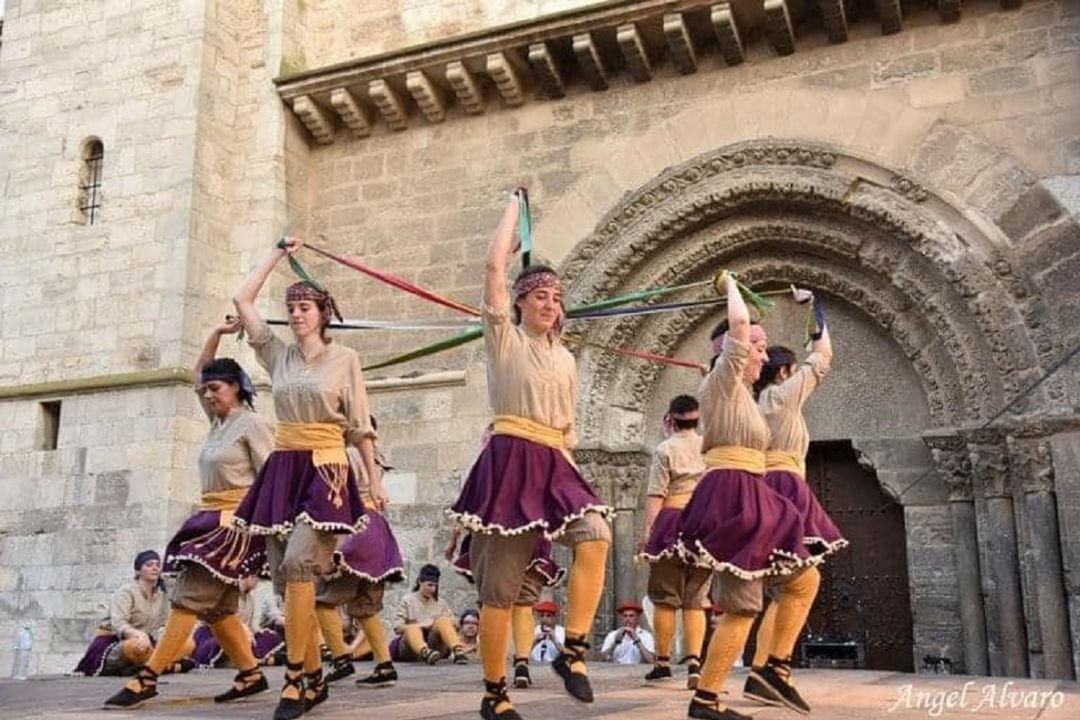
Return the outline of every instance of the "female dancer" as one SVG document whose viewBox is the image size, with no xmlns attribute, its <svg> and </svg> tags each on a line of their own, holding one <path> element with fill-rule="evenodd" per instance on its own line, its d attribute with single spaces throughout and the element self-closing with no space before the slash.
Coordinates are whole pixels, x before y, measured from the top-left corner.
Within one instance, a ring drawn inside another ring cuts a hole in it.
<svg viewBox="0 0 1080 720">
<path fill-rule="evenodd" d="M 506 270 L 519 215 L 519 196 L 515 193 L 504 213 L 487 257 L 483 306 L 483 321 L 490 401 L 495 415 L 494 436 L 486 445 L 449 513 L 472 533 L 471 562 L 482 606 L 481 615 L 481 656 L 486 687 L 480 713 L 488 720 L 516 720 L 520 718 L 509 699 L 506 681 L 506 662 L 511 624 L 511 610 L 534 551 L 536 533 L 543 531 L 550 539 L 575 547 L 570 575 L 566 647 L 553 664 L 569 693 L 578 700 L 591 703 L 593 696 L 584 661 L 589 633 L 603 588 L 604 572 L 611 536 L 606 517 L 612 511 L 591 490 L 569 458 L 567 449 L 573 446 L 577 382 L 575 361 L 557 336 L 563 315 L 561 278 L 550 268 L 534 265 L 519 273 L 510 295 L 506 281 Z M 510 322 L 511 300 L 518 323 Z"/>
<path fill-rule="evenodd" d="M 771 439 L 766 455 L 766 483 L 795 506 L 801 515 L 803 540 L 815 565 L 847 543 L 820 504 L 805 479 L 805 459 L 810 440 L 802 407 L 830 368 L 832 349 L 819 300 L 815 298 L 816 311 L 823 324 L 814 336 L 809 356 L 799 366 L 795 353 L 784 346 L 768 347 L 768 359 L 755 386 L 759 406 L 769 427 Z M 769 606 L 758 629 L 752 669 L 744 687 L 743 696 L 771 705 L 784 705 L 799 712 L 809 712 L 809 707 L 790 682 L 790 657 L 818 591 L 820 575 L 816 567 L 809 567 L 779 588 L 779 595 Z"/>
<path fill-rule="evenodd" d="M 762 609 L 763 577 L 787 573 L 807 561 L 808 553 L 802 542 L 802 524 L 797 509 L 763 482 L 765 467 L 764 453 L 769 443 L 769 429 L 751 393 L 751 384 L 758 379 L 765 359 L 767 341 L 763 328 L 751 324 L 749 314 L 734 278 L 726 277 L 728 324 L 721 354 L 700 389 L 706 471 L 679 519 L 681 549 L 699 564 L 719 571 L 720 601 L 724 614 L 710 643 L 698 688 L 689 706 L 688 717 L 709 720 L 745 720 L 747 716 L 722 706 L 718 700 L 728 673 L 743 649 L 754 618 Z"/>
<path fill-rule="evenodd" d="M 106 707 L 123 708 L 136 707 L 157 694 L 157 676 L 183 653 L 200 619 L 209 626 L 214 636 L 239 671 L 230 690 L 214 698 L 216 702 L 228 702 L 266 690 L 268 686 L 254 656 L 249 635 L 238 615 L 241 579 L 262 571 L 266 562 L 265 540 L 242 533 L 231 525 L 231 517 L 272 450 L 273 425 L 253 412 L 253 390 L 250 379 L 237 362 L 230 358 L 214 358 L 222 335 L 239 332 L 240 320 L 230 319 L 212 331 L 194 367 L 198 396 L 212 426 L 198 460 L 202 489 L 202 508 L 185 522 L 166 547 L 165 572 L 179 573 L 163 635 L 150 658 L 132 681 L 105 702 Z"/>
<path fill-rule="evenodd" d="M 366 522 L 364 506 L 345 451 L 346 442 L 357 447 L 371 482 L 371 493 L 376 511 L 385 509 L 387 498 L 374 457 L 375 432 L 370 423 L 370 409 L 357 353 L 325 338 L 326 326 L 338 310 L 329 292 L 303 281 L 288 287 L 285 299 L 294 342 L 288 345 L 274 335 L 256 310 L 255 299 L 276 264 L 303 245 L 299 239 L 286 238 L 251 273 L 233 299 L 258 360 L 271 376 L 277 425 L 273 452 L 237 511 L 235 522 L 252 533 L 270 535 L 268 548 L 271 570 L 278 584 L 284 583 L 287 664 L 284 682 L 274 720 L 292 720 L 326 699 L 329 691 L 322 675 L 315 610 L 315 579 L 331 571 L 337 535 L 359 531 Z"/>
</svg>

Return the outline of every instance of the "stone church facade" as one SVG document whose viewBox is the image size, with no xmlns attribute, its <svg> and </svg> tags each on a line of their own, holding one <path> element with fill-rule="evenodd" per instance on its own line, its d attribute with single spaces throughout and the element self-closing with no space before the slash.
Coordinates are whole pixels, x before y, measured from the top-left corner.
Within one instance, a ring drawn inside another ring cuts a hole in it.
<svg viewBox="0 0 1080 720">
<path fill-rule="evenodd" d="M 566 0 L 187 0 L 183 2 L 7 0 L 0 47 L 0 323 L 0 640 L 31 624 L 38 672 L 69 671 L 138 549 L 161 546 L 199 497 L 193 459 L 204 434 L 189 367 L 243 275 L 286 229 L 465 302 L 477 302 L 487 241 L 511 187 L 528 184 L 535 211 L 537 254 L 566 272 L 571 303 L 737 270 L 754 287 L 806 286 L 825 297 L 837 351 L 834 371 L 808 408 L 814 486 L 854 543 L 830 567 L 811 629 L 823 645 L 856 646 L 863 666 L 908 670 L 936 666 L 973 674 L 1075 678 L 1080 658 L 1080 360 L 1068 359 L 1080 340 L 1080 6 L 1067 0 L 901 2 L 897 0 L 635 0 L 595 3 Z M 483 364 L 477 346 L 471 345 L 368 375 L 389 461 L 392 520 L 411 570 L 440 558 L 449 531 L 440 518 L 473 458 L 488 415 Z M 632 561 L 649 450 L 659 440 L 659 416 L 671 395 L 697 389 L 696 373 L 581 349 L 578 462 L 617 510 L 609 583 L 597 629 L 607 629 L 614 601 L 642 593 L 644 574 Z M 714 310 L 600 321 L 574 327 L 588 342 L 705 360 Z M 335 292 L 347 318 L 440 317 L 438 309 L 308 253 L 301 258 Z M 372 363 L 441 337 L 430 332 L 340 331 L 335 335 Z M 764 320 L 771 337 L 798 347 L 804 321 L 781 308 Z M 262 299 L 266 316 L 281 317 L 280 293 L 291 274 L 282 265 Z M 465 582 L 447 577 L 447 592 L 458 607 L 470 602 Z M 222 350 L 254 368 L 249 350 L 227 343 Z"/>
</svg>

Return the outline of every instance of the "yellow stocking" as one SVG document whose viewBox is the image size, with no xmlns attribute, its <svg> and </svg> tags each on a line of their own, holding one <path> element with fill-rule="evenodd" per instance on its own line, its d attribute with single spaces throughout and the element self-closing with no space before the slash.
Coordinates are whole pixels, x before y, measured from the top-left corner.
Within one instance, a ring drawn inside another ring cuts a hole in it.
<svg viewBox="0 0 1080 720">
<path fill-rule="evenodd" d="M 236 668 L 241 672 L 251 670 L 257 667 L 257 662 L 253 654 L 252 643 L 245 627 L 236 614 L 230 614 L 212 625 L 211 630 L 214 636 Z"/>
<path fill-rule="evenodd" d="M 365 635 L 366 640 L 369 645 L 376 664 L 390 662 L 390 655 L 384 627 L 380 618 L 376 615 L 372 615 L 366 617 L 360 618 L 360 623 Z"/>
<path fill-rule="evenodd" d="M 506 658 L 511 634 L 512 612 L 510 608 L 498 608 L 485 604 L 480 611 L 480 626 L 479 645 L 485 683 L 496 684 L 505 679 L 506 673 Z M 498 703 L 494 709 L 496 713 L 501 713 L 513 706 L 509 701 Z"/>
<path fill-rule="evenodd" d="M 515 605 L 512 609 L 512 625 L 515 661 L 520 658 L 528 659 L 532 648 L 533 634 L 533 615 L 531 605 Z"/>
<path fill-rule="evenodd" d="M 155 673 L 160 674 L 173 663 L 189 654 L 194 648 L 192 640 L 192 635 L 197 622 L 197 614 L 183 608 L 175 607 L 170 611 L 163 633 L 150 658 L 145 665 Z"/>
<path fill-rule="evenodd" d="M 698 687 L 699 691 L 721 694 L 725 681 L 735 661 L 743 651 L 755 617 L 725 613 L 722 617 L 712 636 L 702 670 L 702 676 Z"/>
<path fill-rule="evenodd" d="M 446 616 L 442 616 L 437 618 L 433 621 L 432 628 L 440 639 L 444 647 L 449 648 L 453 650 L 461 647 L 460 639 L 452 619 Z"/>
<path fill-rule="evenodd" d="M 676 621 L 676 609 L 668 605 L 655 605 L 653 615 L 653 629 L 655 634 L 656 648 L 656 665 L 670 665 L 670 657 L 673 649 Z"/>
<path fill-rule="evenodd" d="M 308 647 L 314 639 L 316 648 L 315 655 L 319 655 L 316 637 L 315 598 L 315 586 L 313 581 L 295 581 L 286 583 L 284 600 L 286 649 L 288 662 L 295 665 L 304 663 L 308 652 Z"/>
<path fill-rule="evenodd" d="M 348 650 L 343 638 L 343 627 L 340 613 L 336 605 L 315 604 L 315 614 L 324 639 L 328 646 L 333 657 L 337 658 L 348 654 Z"/>
<path fill-rule="evenodd" d="M 706 630 L 707 620 L 705 610 L 698 608 L 688 609 L 684 608 L 682 612 L 684 644 L 684 654 L 701 658 L 704 651 L 703 644 Z"/>
<path fill-rule="evenodd" d="M 574 550 L 574 557 L 568 583 L 568 596 L 567 619 L 565 630 L 567 639 L 584 639 L 591 629 L 603 590 L 605 568 L 609 545 L 608 541 L 600 540 L 578 542 Z M 585 662 L 578 660 L 570 663 L 572 672 L 584 674 L 586 670 Z"/>
<path fill-rule="evenodd" d="M 751 667 L 759 668 L 765 665 L 773 646 L 776 619 L 779 603 L 774 600 L 768 607 L 761 620 L 756 636 L 756 645 Z"/>
<path fill-rule="evenodd" d="M 816 567 L 811 567 L 788 582 L 783 588 L 780 598 L 776 603 L 777 607 L 775 626 L 769 654 L 780 659 L 790 659 L 797 639 L 803 628 L 818 591 L 820 583 L 820 574 Z"/>
<path fill-rule="evenodd" d="M 421 627 L 415 624 L 404 625 L 403 636 L 405 643 L 412 653 L 418 657 L 422 657 L 423 650 L 427 647 L 424 633 Z"/>
</svg>

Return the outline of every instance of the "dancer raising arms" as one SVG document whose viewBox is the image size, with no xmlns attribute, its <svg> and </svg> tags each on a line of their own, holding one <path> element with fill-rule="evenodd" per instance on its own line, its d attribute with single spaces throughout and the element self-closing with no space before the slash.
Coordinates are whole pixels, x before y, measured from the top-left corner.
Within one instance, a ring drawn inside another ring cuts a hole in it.
<svg viewBox="0 0 1080 720">
<path fill-rule="evenodd" d="M 233 299 L 258 361 L 270 373 L 277 422 L 273 453 L 236 513 L 237 524 L 253 533 L 270 535 L 268 546 L 271 570 L 278 585 L 284 584 L 287 666 L 275 720 L 291 720 L 328 698 L 328 687 L 322 675 L 315 610 L 315 580 L 331 570 L 337 534 L 350 534 L 362 528 L 366 520 L 364 506 L 345 451 L 346 442 L 357 447 L 370 480 L 374 508 L 383 510 L 388 500 L 374 456 L 375 437 L 361 366 L 356 353 L 325 338 L 325 328 L 337 309 L 331 294 L 305 281 L 288 287 L 285 299 L 294 342 L 288 345 L 272 333 L 255 308 L 255 299 L 276 264 L 302 246 L 302 241 L 289 237 L 253 270 Z"/>
<path fill-rule="evenodd" d="M 721 705 L 718 698 L 735 659 L 742 653 L 755 615 L 762 610 L 763 578 L 791 572 L 792 568 L 806 562 L 809 555 L 803 545 L 801 518 L 792 504 L 763 483 L 769 429 L 751 393 L 751 384 L 758 379 L 765 359 L 767 340 L 763 328 L 753 324 L 734 278 L 726 277 L 728 325 L 721 352 L 699 391 L 706 465 L 707 469 L 679 519 L 681 550 L 700 565 L 719 571 L 722 618 L 710 641 L 698 688 L 688 710 L 688 717 L 709 720 L 744 720 L 748 717 Z"/>
<path fill-rule="evenodd" d="M 510 294 L 505 275 L 519 215 L 519 198 L 516 193 L 506 208 L 486 260 L 483 318 L 489 397 L 495 416 L 494 434 L 474 466 L 449 514 L 472 532 L 471 563 L 481 603 L 481 653 L 486 687 L 480 713 L 488 720 L 514 720 L 520 717 L 509 700 L 506 682 L 506 663 L 511 625 L 511 613 L 539 532 L 575 549 L 569 579 L 566 645 L 552 665 L 570 694 L 583 703 L 594 699 L 584 663 L 587 641 L 602 591 L 611 533 L 605 516 L 612 511 L 596 496 L 570 460 L 567 450 L 575 444 L 574 425 L 577 385 L 575 360 L 558 339 L 563 315 L 561 278 L 548 266 L 532 266 L 519 273 Z M 511 301 L 518 323 L 510 321 Z"/>
<path fill-rule="evenodd" d="M 241 580 L 262 570 L 266 562 L 265 539 L 244 534 L 231 525 L 231 517 L 272 450 L 273 425 L 253 412 L 253 387 L 247 374 L 233 358 L 214 358 L 221 335 L 236 333 L 240 328 L 240 320 L 228 320 L 213 330 L 194 366 L 199 399 L 210 422 L 210 431 L 198 457 L 202 494 L 201 509 L 189 518 L 167 545 L 164 572 L 179 573 L 163 635 L 153 653 L 136 677 L 104 704 L 111 708 L 132 708 L 157 695 L 157 676 L 187 650 L 198 619 L 205 622 L 238 671 L 232 689 L 214 698 L 217 703 L 236 700 L 268 689 L 266 678 L 258 668 L 247 631 L 238 615 Z"/>
<path fill-rule="evenodd" d="M 811 440 L 803 414 L 804 404 L 829 370 L 833 352 L 820 301 L 815 298 L 815 309 L 821 326 L 812 339 L 811 352 L 800 366 L 794 351 L 782 346 L 768 347 L 768 359 L 755 386 L 760 407 L 770 430 L 770 443 L 766 455 L 766 484 L 795 505 L 802 519 L 802 536 L 813 563 L 818 564 L 827 555 L 845 546 L 847 542 L 822 507 L 806 481 L 805 459 Z M 819 588 L 821 574 L 812 566 L 782 579 L 772 589 L 779 594 L 769 606 L 759 626 L 751 672 L 744 687 L 744 696 L 771 705 L 784 705 L 799 712 L 809 712 L 810 708 L 790 682 L 790 658 Z"/>
</svg>

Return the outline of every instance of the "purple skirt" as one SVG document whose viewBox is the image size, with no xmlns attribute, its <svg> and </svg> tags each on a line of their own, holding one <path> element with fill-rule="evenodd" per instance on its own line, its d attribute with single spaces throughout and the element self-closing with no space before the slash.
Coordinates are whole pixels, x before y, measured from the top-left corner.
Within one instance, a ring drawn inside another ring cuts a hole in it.
<svg viewBox="0 0 1080 720">
<path fill-rule="evenodd" d="M 119 636 L 112 634 L 99 634 L 92 639 L 86 652 L 72 672 L 88 676 L 96 676 L 100 674 L 104 667 L 107 658 L 112 648 L 121 642 Z"/>
<path fill-rule="evenodd" d="M 849 545 L 847 541 L 822 507 L 809 485 L 803 479 L 788 471 L 771 471 L 766 474 L 766 483 L 777 493 L 791 502 L 802 516 L 803 541 L 815 562 L 819 562 L 830 554 Z"/>
<path fill-rule="evenodd" d="M 471 470 L 458 498 L 447 513 L 470 531 L 511 535 L 535 529 L 542 530 L 549 539 L 555 539 L 564 532 L 568 524 L 590 511 L 597 511 L 610 520 L 613 510 L 600 500 L 577 470 L 560 451 L 538 443 L 507 435 L 495 435 L 489 441 Z"/>
<path fill-rule="evenodd" d="M 533 571 L 543 578 L 544 585 L 550 587 L 558 587 L 566 577 L 567 571 L 556 563 L 551 556 L 552 542 L 542 535 L 539 535 L 534 546 L 532 559 L 527 567 L 527 571 Z M 470 551 L 472 534 L 467 534 L 461 544 L 459 553 L 452 563 L 453 568 L 471 583 L 475 582 L 471 567 Z"/>
<path fill-rule="evenodd" d="M 789 574 L 799 567 L 811 564 L 810 554 L 803 542 L 802 517 L 794 505 L 769 487 L 762 477 L 741 470 L 713 469 L 704 475 L 679 517 L 678 524 L 680 552 L 687 561 L 719 571 L 727 571 L 742 579 Z"/>
<path fill-rule="evenodd" d="M 655 519 L 648 539 L 640 558 L 650 563 L 654 563 L 669 557 L 679 556 L 679 548 L 678 523 L 682 508 L 661 508 Z"/>
<path fill-rule="evenodd" d="M 213 668 L 223 656 L 223 650 L 208 625 L 200 625 L 194 633 L 195 649 L 190 657 L 200 668 Z"/>
<path fill-rule="evenodd" d="M 261 664 L 264 664 L 271 655 L 284 647 L 284 639 L 282 635 L 275 630 L 268 628 L 263 628 L 254 634 L 253 642 L 255 659 Z"/>
<path fill-rule="evenodd" d="M 235 514 L 234 523 L 242 529 L 255 534 L 287 534 L 297 522 L 307 522 L 319 531 L 342 534 L 355 532 L 362 529 L 367 520 L 363 503 L 351 468 L 349 468 L 346 483 L 339 497 L 335 497 L 330 487 L 313 464 L 311 450 L 275 450 L 269 457 Z"/>
<path fill-rule="evenodd" d="M 395 583 L 404 580 L 404 566 L 397 541 L 385 517 L 378 512 L 371 512 L 367 514 L 369 521 L 366 527 L 361 531 L 351 535 L 344 541 L 334 556 L 336 563 L 342 570 L 374 583 L 390 582 Z"/>
<path fill-rule="evenodd" d="M 203 567 L 221 582 L 236 586 L 243 577 L 251 575 L 268 575 L 268 565 L 265 538 L 245 533 L 234 527 L 220 525 L 221 510 L 204 510 L 192 515 L 167 544 L 163 572 L 176 575 L 185 563 L 195 563 Z"/>
</svg>

